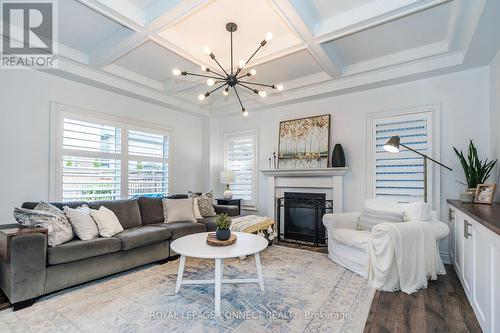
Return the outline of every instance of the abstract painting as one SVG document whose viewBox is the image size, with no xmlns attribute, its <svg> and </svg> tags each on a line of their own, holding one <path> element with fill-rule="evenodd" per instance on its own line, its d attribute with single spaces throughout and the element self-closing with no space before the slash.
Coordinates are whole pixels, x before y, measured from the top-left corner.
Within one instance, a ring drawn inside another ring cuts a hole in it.
<svg viewBox="0 0 500 333">
<path fill-rule="evenodd" d="M 330 130 L 330 115 L 321 115 L 312 117 L 290 120 L 280 122 L 279 134 L 278 167 L 281 169 L 296 169 L 319 168 L 324 168 L 328 167 L 328 162 Z"/>
</svg>

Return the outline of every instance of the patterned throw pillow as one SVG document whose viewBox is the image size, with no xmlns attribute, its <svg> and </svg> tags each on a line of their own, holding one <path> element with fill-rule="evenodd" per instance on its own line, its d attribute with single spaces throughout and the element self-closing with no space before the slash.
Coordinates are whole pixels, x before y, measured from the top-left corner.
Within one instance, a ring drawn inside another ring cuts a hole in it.
<svg viewBox="0 0 500 333">
<path fill-rule="evenodd" d="M 50 204 L 41 201 L 33 210 L 21 208 L 14 208 L 14 217 L 19 224 L 29 227 L 42 227 L 48 230 L 48 245 L 52 247 L 68 242 L 74 238 L 74 234 L 71 225 L 63 212 L 56 207 Z"/>
<path fill-rule="evenodd" d="M 204 193 L 201 195 L 197 195 L 196 193 L 189 191 L 188 193 L 188 197 L 191 198 L 198 198 L 198 207 L 200 212 L 203 217 L 207 217 L 216 216 L 216 213 L 213 204 L 214 199 L 213 198 L 213 191 Z"/>
</svg>

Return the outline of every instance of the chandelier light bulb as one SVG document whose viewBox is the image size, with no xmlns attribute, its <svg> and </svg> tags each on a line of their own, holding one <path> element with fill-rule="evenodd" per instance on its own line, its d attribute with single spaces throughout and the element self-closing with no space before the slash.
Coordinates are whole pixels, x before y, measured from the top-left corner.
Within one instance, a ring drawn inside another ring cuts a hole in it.
<svg viewBox="0 0 500 333">
<path fill-rule="evenodd" d="M 208 67 L 203 65 L 202 67 L 201 65 L 201 70 L 204 71 L 209 71 L 209 68 Z"/>
<path fill-rule="evenodd" d="M 272 40 L 273 36 L 272 32 L 268 32 L 265 37 L 265 41 L 268 42 L 271 40 Z"/>
<path fill-rule="evenodd" d="M 244 60 L 240 60 L 239 63 L 238 67 L 241 69 L 243 69 L 245 67 L 246 63 Z"/>
<path fill-rule="evenodd" d="M 223 93 L 224 96 L 226 96 L 230 93 L 229 92 L 228 88 L 225 88 L 222 93 Z"/>
<path fill-rule="evenodd" d="M 283 91 L 284 88 L 282 84 L 278 84 L 276 87 L 277 90 L 279 91 Z"/>
<path fill-rule="evenodd" d="M 215 80 L 211 78 L 208 78 L 206 82 L 208 86 L 213 86 L 215 84 Z"/>
<path fill-rule="evenodd" d="M 255 69 L 252 69 L 249 73 L 252 75 L 250 76 L 255 76 L 257 72 Z"/>
<path fill-rule="evenodd" d="M 205 45 L 203 48 L 204 54 L 205 52 L 208 56 L 209 55 L 211 54 L 211 50 L 210 47 Z"/>
<path fill-rule="evenodd" d="M 258 92 L 258 93 L 261 98 L 265 98 L 267 95 L 266 91 L 262 91 L 262 90 Z"/>
<path fill-rule="evenodd" d="M 203 101 L 205 99 L 205 95 L 204 94 L 200 94 L 199 96 L 198 94 L 198 99 L 199 101 Z"/>
<path fill-rule="evenodd" d="M 245 110 L 245 108 L 242 108 L 242 115 L 245 117 L 249 116 L 248 115 L 248 111 Z"/>
<path fill-rule="evenodd" d="M 172 72 L 174 76 L 178 76 L 181 75 L 181 71 L 178 69 L 173 69 Z"/>
</svg>

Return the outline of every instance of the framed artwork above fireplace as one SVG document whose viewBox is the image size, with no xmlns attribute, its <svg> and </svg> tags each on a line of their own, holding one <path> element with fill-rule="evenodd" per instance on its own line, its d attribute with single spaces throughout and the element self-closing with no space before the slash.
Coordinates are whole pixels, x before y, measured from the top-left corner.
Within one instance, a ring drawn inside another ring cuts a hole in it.
<svg viewBox="0 0 500 333">
<path fill-rule="evenodd" d="M 297 169 L 328 168 L 330 141 L 330 114 L 317 116 L 290 120 L 280 122 L 279 132 L 278 165 L 278 169 Z"/>
</svg>

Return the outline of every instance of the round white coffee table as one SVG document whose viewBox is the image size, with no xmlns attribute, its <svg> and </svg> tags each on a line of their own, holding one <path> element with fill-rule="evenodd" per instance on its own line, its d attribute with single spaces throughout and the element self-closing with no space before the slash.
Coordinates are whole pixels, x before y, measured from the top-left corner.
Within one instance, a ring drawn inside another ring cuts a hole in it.
<svg viewBox="0 0 500 333">
<path fill-rule="evenodd" d="M 176 253 L 181 255 L 179 265 L 175 291 L 177 294 L 182 284 L 215 284 L 215 313 L 220 315 L 221 299 L 221 288 L 222 284 L 233 283 L 258 283 L 263 292 L 264 287 L 260 257 L 260 252 L 268 246 L 268 241 L 263 237 L 248 233 L 234 232 L 237 237 L 237 241 L 233 245 L 217 247 L 206 244 L 207 233 L 200 233 L 188 235 L 174 240 L 171 244 L 171 249 Z M 257 279 L 223 279 L 224 258 L 233 258 L 249 255 L 254 255 L 255 259 L 257 275 Z M 214 280 L 183 280 L 183 275 L 186 257 L 191 257 L 215 260 L 215 276 Z"/>
</svg>

